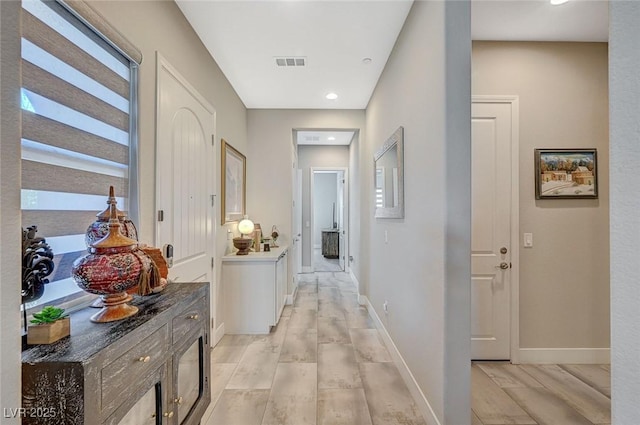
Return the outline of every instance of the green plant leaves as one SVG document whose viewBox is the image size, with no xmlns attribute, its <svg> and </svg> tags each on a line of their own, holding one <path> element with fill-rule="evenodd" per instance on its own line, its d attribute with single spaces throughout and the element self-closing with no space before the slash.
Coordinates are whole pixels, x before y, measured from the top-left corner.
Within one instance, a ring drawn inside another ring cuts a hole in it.
<svg viewBox="0 0 640 425">
<path fill-rule="evenodd" d="M 51 306 L 46 306 L 39 312 L 33 314 L 33 318 L 30 322 L 34 324 L 43 324 L 52 323 L 67 316 L 64 312 L 65 310 L 57 307 Z"/>
</svg>

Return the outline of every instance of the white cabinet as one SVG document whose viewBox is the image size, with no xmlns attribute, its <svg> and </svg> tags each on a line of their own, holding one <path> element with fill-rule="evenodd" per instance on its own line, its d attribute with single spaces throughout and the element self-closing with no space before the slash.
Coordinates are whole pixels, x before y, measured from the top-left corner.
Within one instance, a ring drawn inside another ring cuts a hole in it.
<svg viewBox="0 0 640 425">
<path fill-rule="evenodd" d="M 287 275 L 287 247 L 274 248 L 269 252 L 252 252 L 248 255 L 240 256 L 233 254 L 227 255 L 222 258 L 222 283 L 224 288 L 225 312 L 225 333 L 234 334 L 262 334 L 270 332 L 270 327 L 277 324 L 285 304 L 286 299 Z"/>
</svg>

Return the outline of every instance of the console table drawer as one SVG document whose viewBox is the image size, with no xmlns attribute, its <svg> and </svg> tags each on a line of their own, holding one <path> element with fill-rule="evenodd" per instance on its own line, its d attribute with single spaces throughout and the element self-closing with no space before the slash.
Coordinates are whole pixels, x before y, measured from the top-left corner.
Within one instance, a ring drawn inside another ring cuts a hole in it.
<svg viewBox="0 0 640 425">
<path fill-rule="evenodd" d="M 207 303 L 205 298 L 200 298 L 173 318 L 172 323 L 172 342 L 174 343 L 185 335 L 189 330 L 193 329 L 195 324 L 203 321 L 207 314 Z"/>
<path fill-rule="evenodd" d="M 168 336 L 168 328 L 166 324 L 141 341 L 128 351 L 102 369 L 101 374 L 101 397 L 103 410 L 107 407 L 109 403 L 117 399 L 121 401 L 123 393 L 133 384 L 154 368 L 159 361 L 165 361 L 165 354 L 167 353 L 169 345 Z"/>
</svg>

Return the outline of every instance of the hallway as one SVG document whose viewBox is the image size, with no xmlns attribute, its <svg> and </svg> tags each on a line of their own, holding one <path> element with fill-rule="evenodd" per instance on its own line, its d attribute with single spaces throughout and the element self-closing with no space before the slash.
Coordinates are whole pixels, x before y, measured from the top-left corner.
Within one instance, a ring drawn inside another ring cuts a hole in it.
<svg viewBox="0 0 640 425">
<path fill-rule="evenodd" d="M 212 402 L 216 404 L 213 413 L 206 425 L 420 425 L 425 423 L 365 308 L 358 305 L 354 284 L 347 273 L 315 273 L 301 275 L 295 305 L 286 307 L 278 325 L 269 335 L 225 335 L 212 351 Z"/>
</svg>

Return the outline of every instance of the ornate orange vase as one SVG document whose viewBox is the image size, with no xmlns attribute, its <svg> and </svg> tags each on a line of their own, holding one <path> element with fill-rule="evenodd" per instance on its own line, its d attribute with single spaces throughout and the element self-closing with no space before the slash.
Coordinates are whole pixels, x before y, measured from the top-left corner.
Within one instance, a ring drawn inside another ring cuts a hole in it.
<svg viewBox="0 0 640 425">
<path fill-rule="evenodd" d="M 82 289 L 93 294 L 101 295 L 104 307 L 90 318 L 95 322 L 109 322 L 123 319 L 137 313 L 138 308 L 126 303 L 132 299 L 126 291 L 140 283 L 143 278 L 149 278 L 149 272 L 154 267 L 152 259 L 138 248 L 137 241 L 123 235 L 120 231 L 122 225 L 117 216 L 115 202 L 110 204 L 110 217 L 106 236 L 90 245 L 89 253 L 75 261 L 72 268 L 72 275 L 77 285 Z"/>
</svg>

